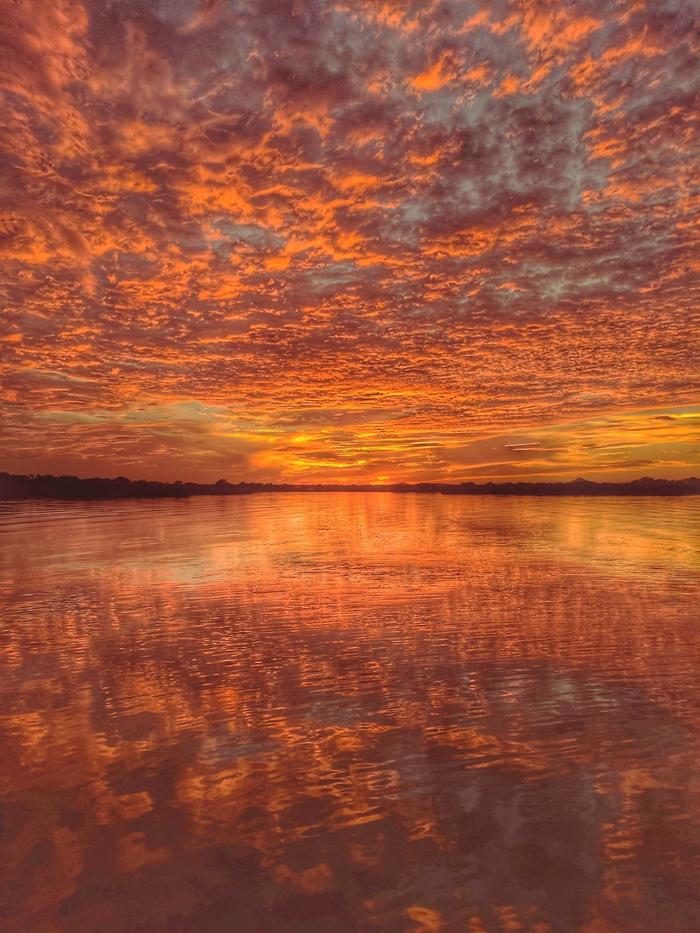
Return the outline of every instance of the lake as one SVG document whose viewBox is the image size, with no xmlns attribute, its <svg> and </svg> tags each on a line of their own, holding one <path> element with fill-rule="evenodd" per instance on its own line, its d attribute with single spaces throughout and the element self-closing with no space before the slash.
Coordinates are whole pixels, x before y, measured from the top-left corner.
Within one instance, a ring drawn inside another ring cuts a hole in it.
<svg viewBox="0 0 700 933">
<path fill-rule="evenodd" d="M 0 927 L 5 931 L 334 931 L 696 931 L 700 923 L 700 499 L 507 498 L 378 493 L 291 493 L 175 500 L 86 503 L 0 502 Z"/>
</svg>

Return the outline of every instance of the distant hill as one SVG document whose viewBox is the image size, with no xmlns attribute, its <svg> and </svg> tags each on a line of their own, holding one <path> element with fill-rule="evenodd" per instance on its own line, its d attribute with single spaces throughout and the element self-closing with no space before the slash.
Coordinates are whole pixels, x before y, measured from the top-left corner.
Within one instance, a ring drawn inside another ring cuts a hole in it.
<svg viewBox="0 0 700 933">
<path fill-rule="evenodd" d="M 579 478 L 568 482 L 541 482 L 537 483 L 517 482 L 476 484 L 468 483 L 445 487 L 441 491 L 445 494 L 457 495 L 482 494 L 505 495 L 564 496 L 680 496 L 700 494 L 700 478 L 693 477 L 680 480 L 657 479 L 649 477 L 645 477 L 626 482 L 594 482 Z"/>
<path fill-rule="evenodd" d="M 132 481 L 122 476 L 113 479 L 44 475 L 16 475 L 0 472 L 0 500 L 37 499 L 69 499 L 180 498 L 201 495 L 236 495 L 266 492 L 331 492 L 335 491 L 437 493 L 449 495 L 602 496 L 683 496 L 700 494 L 700 479 L 695 477 L 679 480 L 657 479 L 646 477 L 628 482 L 594 482 L 579 478 L 569 482 L 526 482 L 441 484 L 431 483 L 378 485 L 364 484 L 311 484 L 231 483 L 222 479 L 213 484 L 182 482 L 171 483 L 142 480 Z"/>
</svg>

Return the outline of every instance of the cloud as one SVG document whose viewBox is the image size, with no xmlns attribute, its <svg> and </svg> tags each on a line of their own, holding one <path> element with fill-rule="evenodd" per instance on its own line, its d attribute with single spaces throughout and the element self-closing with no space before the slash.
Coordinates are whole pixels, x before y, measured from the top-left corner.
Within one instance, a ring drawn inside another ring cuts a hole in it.
<svg viewBox="0 0 700 933">
<path fill-rule="evenodd" d="M 485 457 L 490 437 L 544 436 L 550 426 L 584 423 L 586 417 L 696 404 L 699 396 L 697 121 L 699 31 L 698 12 L 679 0 L 629 6 L 608 0 L 489 4 L 465 1 L 426 5 L 260 0 L 233 3 L 174 0 L 168 4 L 31 0 L 7 6 L 2 25 L 0 179 L 0 285 L 7 338 L 2 343 L 7 457 L 12 467 L 49 469 L 69 456 L 39 443 L 43 431 L 60 438 L 69 413 L 99 412 L 99 428 L 78 418 L 71 424 L 72 453 L 88 471 L 126 472 L 139 444 L 150 475 L 233 473 L 335 479 L 339 463 L 355 476 L 433 479 L 508 461 L 514 470 L 596 467 L 583 456 L 550 463 L 559 447 L 531 463 L 528 449 L 500 445 L 497 456 Z M 137 403 L 173 417 L 167 441 L 110 442 L 109 433 Z M 261 441 L 253 451 L 217 437 L 218 416 L 197 437 L 171 406 L 191 403 L 219 411 Z M 685 471 L 688 458 L 665 457 L 650 439 L 660 472 Z M 304 456 L 289 453 L 291 431 L 315 438 Z M 361 433 L 377 428 L 377 447 L 368 450 Z"/>
</svg>

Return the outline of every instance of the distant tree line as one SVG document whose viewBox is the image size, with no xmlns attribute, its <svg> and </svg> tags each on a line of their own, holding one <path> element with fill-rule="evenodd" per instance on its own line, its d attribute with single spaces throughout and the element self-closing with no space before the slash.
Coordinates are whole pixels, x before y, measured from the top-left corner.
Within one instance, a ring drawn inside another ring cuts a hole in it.
<svg viewBox="0 0 700 933">
<path fill-rule="evenodd" d="M 457 484 L 428 483 L 375 485 L 369 484 L 319 484 L 231 483 L 223 478 L 212 484 L 204 484 L 180 481 L 166 482 L 147 480 L 130 480 L 122 476 L 114 478 L 83 478 L 67 475 L 40 474 L 18 475 L 0 472 L 0 499 L 8 500 L 27 499 L 70 499 L 181 498 L 200 495 L 235 495 L 270 492 L 387 492 L 438 493 L 452 495 L 599 496 L 679 496 L 700 494 L 700 479 L 694 477 L 678 480 L 658 479 L 646 477 L 627 482 L 596 482 L 580 479 L 564 482 L 530 482 L 480 483 L 468 482 Z"/>
</svg>

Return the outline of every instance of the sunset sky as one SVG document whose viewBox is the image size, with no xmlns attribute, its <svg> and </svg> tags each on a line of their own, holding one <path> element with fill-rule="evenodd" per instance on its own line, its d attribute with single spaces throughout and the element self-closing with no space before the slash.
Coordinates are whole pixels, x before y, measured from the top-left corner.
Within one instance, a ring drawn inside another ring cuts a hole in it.
<svg viewBox="0 0 700 933">
<path fill-rule="evenodd" d="M 700 5 L 690 0 L 519 0 L 383 3 L 372 0 L 0 0 L 0 355 L 3 371 L 0 470 L 199 480 L 379 481 L 681 477 L 700 473 Z"/>
</svg>

